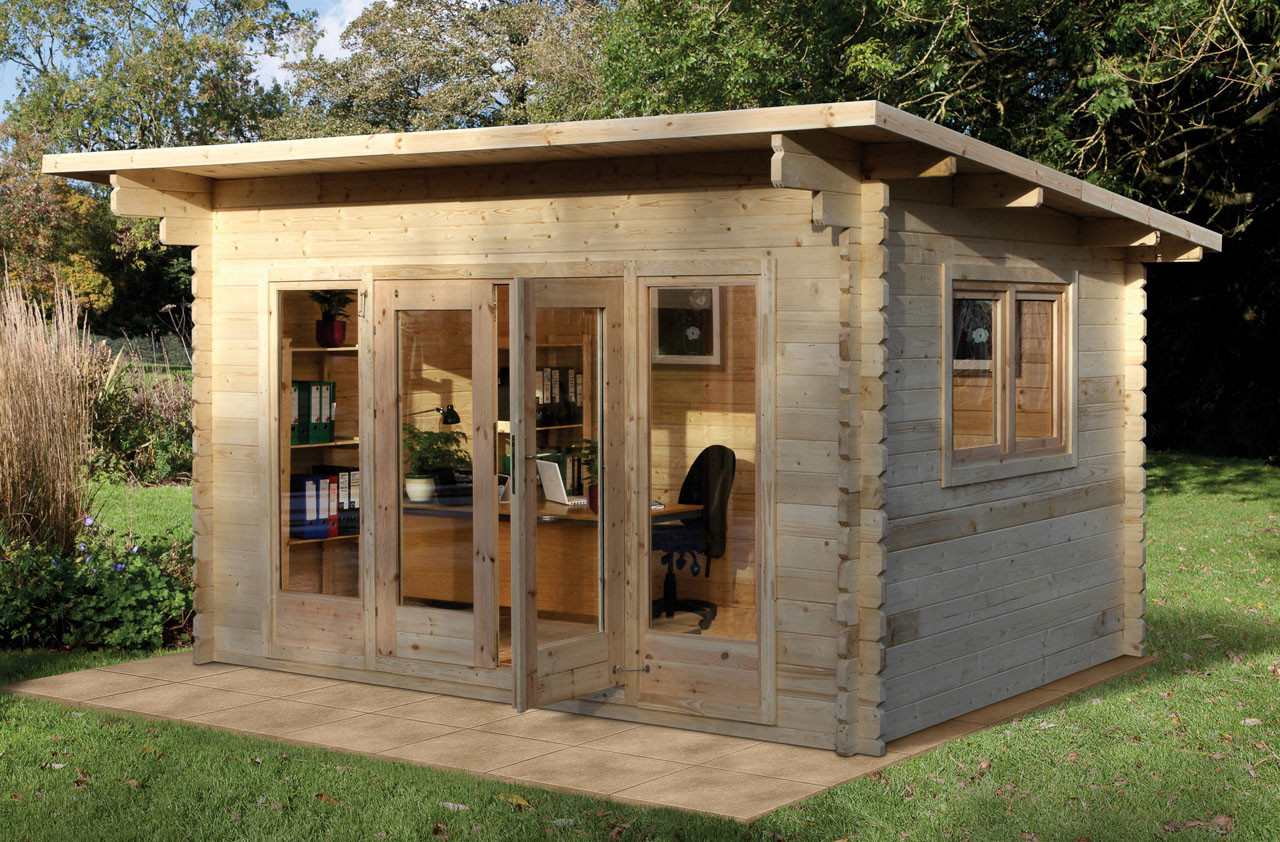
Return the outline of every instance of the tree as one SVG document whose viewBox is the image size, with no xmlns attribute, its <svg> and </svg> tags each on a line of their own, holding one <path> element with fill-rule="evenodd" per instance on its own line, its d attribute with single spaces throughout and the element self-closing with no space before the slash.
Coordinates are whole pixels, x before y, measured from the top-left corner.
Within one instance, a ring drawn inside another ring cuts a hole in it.
<svg viewBox="0 0 1280 842">
<path fill-rule="evenodd" d="M 266 55 L 283 59 L 291 46 L 304 47 L 313 37 L 310 14 L 292 13 L 283 0 L 8 0 L 0 6 L 0 60 L 19 67 L 18 94 L 10 106 L 10 119 L 24 129 L 40 132 L 60 151 L 192 145 L 257 140 L 264 122 L 280 114 L 288 103 L 280 85 L 263 86 L 256 77 L 256 63 Z"/>
<path fill-rule="evenodd" d="M 3 285 L 21 286 L 31 300 L 51 303 L 57 285 L 67 286 L 76 296 L 81 306 L 93 313 L 99 313 L 111 307 L 113 292 L 110 282 L 88 255 L 92 250 L 87 233 L 92 227 L 93 203 L 87 196 L 74 190 L 64 181 L 42 176 L 39 164 L 44 142 L 38 135 L 15 132 L 8 123 L 0 124 L 0 263 Z"/>
<path fill-rule="evenodd" d="M 257 63 L 267 55 L 282 60 L 293 46 L 304 50 L 314 37 L 311 14 L 296 14 L 281 0 L 8 0 L 0 5 L 0 60 L 18 68 L 17 95 L 9 105 L 4 167 L 0 174 L 0 246 L 21 270 L 28 288 L 47 286 L 55 279 L 74 282 L 96 332 L 147 333 L 167 326 L 158 316 L 162 305 L 190 302 L 189 249 L 161 245 L 154 220 L 115 219 L 107 205 L 107 190 L 95 185 L 73 185 L 39 175 L 39 153 L 238 142 L 260 139 L 263 124 L 284 112 L 289 99 L 278 83 L 266 87 L 257 79 Z"/>
<path fill-rule="evenodd" d="M 281 138 L 393 131 L 411 131 L 525 123 L 548 118 L 568 118 L 585 110 L 594 73 L 594 29 L 600 13 L 598 4 L 584 0 L 405 0 L 394 3 L 378 0 L 350 24 L 341 37 L 349 56 L 331 60 L 313 53 L 285 66 L 296 75 L 292 90 L 301 108 L 274 120 L 270 131 Z"/>
</svg>

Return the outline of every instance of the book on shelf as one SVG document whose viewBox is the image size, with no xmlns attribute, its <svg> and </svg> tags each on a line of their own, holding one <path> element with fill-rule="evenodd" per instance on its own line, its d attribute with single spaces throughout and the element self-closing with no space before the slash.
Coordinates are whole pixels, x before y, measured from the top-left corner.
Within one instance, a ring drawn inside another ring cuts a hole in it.
<svg viewBox="0 0 1280 842">
<path fill-rule="evenodd" d="M 328 477 L 332 485 L 331 498 L 332 510 L 330 536 L 334 537 L 358 534 L 360 521 L 359 510 L 359 469 L 347 467 L 321 464 L 312 467 L 314 474 Z"/>
<path fill-rule="evenodd" d="M 291 386 L 292 419 L 291 430 L 291 444 L 311 444 L 311 394 L 309 381 L 292 381 Z"/>
<path fill-rule="evenodd" d="M 290 476 L 290 511 L 289 534 L 291 539 L 306 540 L 327 537 L 329 528 L 327 511 L 329 498 L 327 478 L 313 475 L 295 474 Z"/>
</svg>

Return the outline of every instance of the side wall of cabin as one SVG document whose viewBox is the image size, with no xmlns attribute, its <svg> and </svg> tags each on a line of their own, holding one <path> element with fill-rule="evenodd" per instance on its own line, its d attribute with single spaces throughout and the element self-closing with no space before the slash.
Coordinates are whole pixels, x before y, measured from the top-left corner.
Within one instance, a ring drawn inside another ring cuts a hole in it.
<svg viewBox="0 0 1280 842">
<path fill-rule="evenodd" d="M 888 459 L 883 473 L 884 553 L 881 668 L 859 691 L 876 702 L 882 740 L 891 740 L 1141 648 L 1141 606 L 1125 593 L 1142 590 L 1124 560 L 1142 546 L 1130 525 L 1126 542 L 1126 507 L 1140 506 L 1141 440 L 1139 371 L 1126 367 L 1141 350 L 1141 336 L 1126 336 L 1126 311 L 1137 306 L 1122 249 L 1081 248 L 1078 219 L 1038 209 L 978 210 L 952 207 L 949 178 L 890 183 L 885 240 L 888 291 L 884 415 Z M 950 262 L 1078 271 L 1078 466 L 1072 469 L 948 487 L 941 485 L 943 381 L 943 265 Z"/>
<path fill-rule="evenodd" d="M 370 266 L 641 260 L 774 259 L 777 272 L 776 301 L 759 303 L 776 309 L 776 439 L 761 445 L 776 448 L 774 634 L 762 651 L 776 651 L 776 725 L 791 734 L 780 739 L 831 748 L 837 726 L 836 580 L 841 530 L 838 502 L 841 297 L 850 272 L 829 231 L 812 226 L 810 193 L 771 186 L 768 153 L 713 154 L 394 172 L 262 178 L 215 182 L 213 189 L 212 245 L 200 248 L 203 277 L 196 332 L 208 349 L 208 411 L 198 417 L 207 440 L 197 477 L 201 524 L 200 547 L 212 592 L 200 620 L 198 649 L 217 661 L 268 664 L 272 652 L 269 520 L 274 501 L 268 499 L 274 434 L 269 411 L 272 383 L 264 362 L 273 351 L 268 333 L 269 276 L 350 277 Z M 369 673 L 369 680 L 392 681 L 386 674 Z"/>
</svg>

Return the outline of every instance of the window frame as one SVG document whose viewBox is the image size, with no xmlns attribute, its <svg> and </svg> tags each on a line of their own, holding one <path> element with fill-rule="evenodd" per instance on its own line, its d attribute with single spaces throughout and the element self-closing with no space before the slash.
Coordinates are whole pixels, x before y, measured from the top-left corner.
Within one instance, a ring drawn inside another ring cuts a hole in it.
<svg viewBox="0 0 1280 842">
<path fill-rule="evenodd" d="M 942 339 L 942 429 L 941 472 L 943 488 L 1075 467 L 1078 461 L 1076 410 L 1077 393 L 1078 273 L 1073 270 L 1060 272 L 1041 268 L 950 264 L 944 267 Z M 956 297 L 995 300 L 992 322 L 992 369 L 994 374 L 996 443 L 972 448 L 954 448 L 953 372 L 961 368 L 953 358 L 955 305 Z M 1046 438 L 1016 441 L 1016 370 L 1017 302 L 1021 300 L 1047 300 L 1055 302 L 1055 338 L 1053 351 L 1054 421 L 1056 433 Z"/>
</svg>

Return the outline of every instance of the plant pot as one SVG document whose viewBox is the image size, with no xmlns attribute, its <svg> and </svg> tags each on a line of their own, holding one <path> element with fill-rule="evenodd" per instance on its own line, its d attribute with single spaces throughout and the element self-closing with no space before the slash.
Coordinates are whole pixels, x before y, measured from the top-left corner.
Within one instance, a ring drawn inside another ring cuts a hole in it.
<svg viewBox="0 0 1280 842">
<path fill-rule="evenodd" d="M 434 477 L 416 476 L 405 476 L 405 494 L 411 502 L 421 503 L 430 502 L 434 495 L 436 483 Z"/>
<path fill-rule="evenodd" d="M 599 513 L 599 487 L 594 485 L 588 487 L 588 504 L 591 511 L 598 515 Z"/>
<path fill-rule="evenodd" d="M 316 321 L 316 340 L 318 345 L 325 348 L 340 347 L 345 343 L 347 322 L 340 320 L 328 320 L 322 319 Z"/>
</svg>

